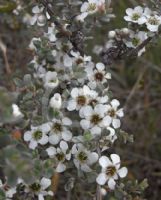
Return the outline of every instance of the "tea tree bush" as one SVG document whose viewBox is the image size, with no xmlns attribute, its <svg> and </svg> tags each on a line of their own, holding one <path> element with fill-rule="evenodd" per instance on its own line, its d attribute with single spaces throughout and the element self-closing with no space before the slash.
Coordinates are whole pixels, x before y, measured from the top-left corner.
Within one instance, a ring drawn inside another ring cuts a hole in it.
<svg viewBox="0 0 161 200">
<path fill-rule="evenodd" d="M 4 88 L 0 88 L 0 97 L 5 110 L 2 109 L 1 130 L 1 158 L 0 169 L 1 173 L 0 188 L 0 199 L 26 200 L 75 199 L 143 199 L 142 194 L 147 185 L 146 179 L 141 182 L 129 180 L 126 162 L 122 160 L 123 155 L 118 155 L 115 146 L 116 142 L 125 142 L 124 149 L 127 142 L 133 142 L 133 136 L 127 133 L 121 129 L 121 120 L 124 115 L 124 110 L 118 99 L 114 98 L 109 84 L 112 77 L 110 68 L 116 61 L 137 58 L 145 53 L 147 45 L 157 40 L 160 31 L 161 19 L 159 3 L 152 7 L 153 3 L 146 5 L 139 5 L 133 8 L 126 8 L 123 19 L 127 26 L 120 29 L 109 30 L 108 25 L 111 20 L 120 16 L 112 12 L 112 5 L 111 0 L 89 0 L 85 1 L 73 0 L 61 1 L 41 0 L 28 3 L 17 1 L 0 6 L 4 19 L 9 11 L 19 19 L 24 26 L 34 30 L 35 35 L 29 43 L 29 48 L 32 53 L 33 57 L 29 64 L 30 72 L 20 79 L 14 78 L 16 88 L 14 93 L 7 92 Z M 92 32 L 103 28 L 107 30 L 104 36 L 107 42 L 101 46 L 93 36 Z M 5 53 L 5 46 L 0 41 L 0 49 Z M 12 132 L 14 126 L 17 131 Z M 14 104 L 12 98 L 16 99 Z"/>
</svg>

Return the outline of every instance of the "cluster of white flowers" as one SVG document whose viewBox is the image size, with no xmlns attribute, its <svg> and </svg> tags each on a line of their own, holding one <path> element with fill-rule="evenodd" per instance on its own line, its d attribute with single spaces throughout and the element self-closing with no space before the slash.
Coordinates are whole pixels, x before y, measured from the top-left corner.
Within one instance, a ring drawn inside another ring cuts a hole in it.
<svg viewBox="0 0 161 200">
<path fill-rule="evenodd" d="M 9 188 L 7 184 L 7 182 L 3 184 L 1 180 L 0 181 L 0 189 L 4 192 L 5 196 L 5 200 L 9 200 L 13 199 L 17 191 L 16 192 L 16 187 L 19 185 L 23 185 L 23 192 L 32 194 L 38 198 L 38 200 L 44 200 L 46 196 L 52 196 L 55 194 L 52 191 L 48 190 L 51 185 L 51 180 L 45 177 L 42 177 L 41 179 L 29 185 L 24 182 L 21 178 L 18 178 L 17 183 L 18 184 L 14 187 Z"/>
<path fill-rule="evenodd" d="M 71 169 L 83 173 L 81 174 L 96 172 L 95 183 L 100 185 L 101 189 L 106 188 L 114 190 L 119 178 L 124 178 L 128 172 L 126 167 L 120 168 L 121 163 L 119 155 L 114 153 L 110 155 L 108 151 L 117 139 L 121 125 L 121 119 L 124 115 L 123 108 L 120 108 L 120 102 L 115 98 L 110 97 L 109 83 L 111 76 L 106 65 L 101 62 L 94 62 L 91 56 L 86 55 L 81 52 L 75 47 L 70 39 L 63 40 L 58 33 L 61 32 L 61 27 L 57 28 L 57 24 L 47 22 L 51 18 L 43 5 L 33 7 L 32 11 L 34 15 L 30 21 L 31 25 L 46 26 L 44 33 L 41 36 L 32 38 L 29 48 L 33 51 L 34 57 L 31 63 L 34 69 L 33 77 L 38 81 L 39 85 L 44 92 L 44 95 L 50 94 L 43 99 L 47 99 L 46 110 L 48 116 L 43 116 L 44 120 L 37 125 L 33 125 L 31 120 L 30 128 L 24 132 L 23 138 L 26 145 L 32 150 L 38 153 L 42 151 L 45 155 L 45 159 L 50 161 L 50 168 L 57 173 L 62 173 Z M 123 17 L 126 21 L 142 25 L 146 24 L 148 29 L 152 32 L 157 32 L 160 24 L 160 18 L 156 13 L 151 11 L 147 8 L 136 7 L 135 9 L 126 9 L 127 16 Z M 148 38 L 147 32 L 130 30 L 128 27 L 122 29 L 109 32 L 109 38 L 108 47 L 114 47 L 116 40 L 122 39 L 125 45 L 129 48 L 135 48 Z M 80 14 L 75 18 L 83 23 L 87 16 L 98 13 L 105 14 L 106 8 L 106 0 L 89 0 L 82 3 L 80 7 Z M 51 180 L 44 177 L 28 186 L 23 182 L 25 186 L 25 192 L 30 192 L 35 194 L 39 200 L 44 200 L 44 197 L 48 195 L 52 196 L 54 193 L 47 189 L 51 186 Z M 22 114 L 16 105 L 13 105 L 13 114 L 18 117 Z M 16 193 L 15 187 L 12 193 L 8 191 L 11 197 Z M 139 53 L 140 56 L 145 50 L 144 47 Z M 62 27 L 68 27 L 65 23 Z"/>
<path fill-rule="evenodd" d="M 159 12 L 155 11 L 153 11 L 147 7 L 144 8 L 140 6 L 136 6 L 134 9 L 130 8 L 126 9 L 126 16 L 124 16 L 124 20 L 128 22 L 128 28 L 117 29 L 115 30 L 109 31 L 108 35 L 109 39 L 105 46 L 106 50 L 112 47 L 119 47 L 120 41 L 123 45 L 124 43 L 128 49 L 134 49 L 138 47 L 145 41 L 149 38 L 147 37 L 152 37 L 158 34 L 159 32 L 159 28 L 161 24 L 161 16 Z M 145 46 L 142 47 L 142 48 L 138 50 L 138 56 L 141 56 L 145 51 Z M 99 54 L 102 49 L 101 47 L 97 47 L 97 49 L 93 49 L 96 51 L 93 53 Z M 137 27 L 136 29 L 136 25 L 138 25 Z"/>
<path fill-rule="evenodd" d="M 140 7 L 142 6 L 138 6 L 133 9 L 131 8 L 126 9 L 126 14 L 128 15 L 124 17 L 125 20 L 129 22 L 136 23 L 140 25 L 146 24 L 144 25 L 146 25 L 148 30 L 152 32 L 157 32 L 159 27 L 161 24 L 161 16 L 155 11 L 153 11 L 146 7 L 147 8 Z"/>
<path fill-rule="evenodd" d="M 72 43 L 68 41 L 64 44 L 57 36 L 57 31 L 55 26 L 53 23 L 48 29 L 43 38 L 34 38 L 31 42 L 29 47 L 36 53 L 33 61 L 30 62 L 34 64 L 35 72 L 35 78 L 41 79 L 44 90 L 51 90 L 53 95 L 49 97 L 49 108 L 58 113 L 58 115 L 53 117 L 48 117 L 48 121 L 36 127 L 31 126 L 31 130 L 24 133 L 24 139 L 29 145 L 30 149 L 43 148 L 47 153 L 48 157 L 54 161 L 52 167 L 54 167 L 56 172 L 60 173 L 63 172 L 73 165 L 79 170 L 88 173 L 93 171 L 98 164 L 103 167 L 101 175 L 99 174 L 96 182 L 101 185 L 105 184 L 107 182 L 110 189 L 113 190 L 118 176 L 125 177 L 127 173 L 127 169 L 125 168 L 119 170 L 120 164 L 119 156 L 115 154 L 111 154 L 112 162 L 109 161 L 108 157 L 99 155 L 98 148 L 100 148 L 100 152 L 104 152 L 111 147 L 107 144 L 113 144 L 117 137 L 116 133 L 119 129 L 121 125 L 120 118 L 124 117 L 123 109 L 119 108 L 120 104 L 118 100 L 112 98 L 108 95 L 109 89 L 108 81 L 111 79 L 111 74 L 106 70 L 106 66 L 102 62 L 96 63 L 93 62 L 91 56 L 81 55 L 78 51 L 74 51 Z M 87 16 L 101 11 L 105 11 L 105 0 L 89 0 L 88 2 L 84 2 L 81 7 L 81 13 L 78 18 L 84 20 Z M 50 46 L 50 51 L 54 60 L 53 64 L 48 63 L 46 57 L 40 60 L 38 55 L 39 49 L 44 42 L 41 40 L 45 39 Z M 62 82 L 69 82 L 70 87 L 58 92 Z M 35 14 L 34 19 L 36 20 L 39 15 L 38 8 L 36 6 L 36 13 L 34 8 L 33 10 Z M 85 137 L 87 134 L 91 141 L 85 142 Z M 104 157 L 109 163 L 101 164 Z M 106 92 L 101 91 L 101 87 L 106 88 Z M 92 143 L 96 144 L 90 148 L 90 145 L 85 145 Z M 75 77 L 79 71 L 83 76 L 78 74 L 78 78 Z M 66 50 L 64 51 L 64 45 Z"/>
</svg>

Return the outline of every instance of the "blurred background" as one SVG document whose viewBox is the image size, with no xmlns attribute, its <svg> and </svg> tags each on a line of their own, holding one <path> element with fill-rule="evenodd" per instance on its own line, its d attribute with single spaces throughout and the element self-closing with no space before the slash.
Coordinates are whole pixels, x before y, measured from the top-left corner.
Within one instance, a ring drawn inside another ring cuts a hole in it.
<svg viewBox="0 0 161 200">
<path fill-rule="evenodd" d="M 118 62 L 112 65 L 111 70 L 113 78 L 110 82 L 110 86 L 114 96 L 115 97 L 120 100 L 125 109 L 125 116 L 123 119 L 123 125 L 122 129 L 129 133 L 134 135 L 134 143 L 123 144 L 121 145 L 116 143 L 117 148 L 116 150 L 126 162 L 124 163 L 129 169 L 129 179 L 135 179 L 142 180 L 147 177 L 149 185 L 145 193 L 145 198 L 151 200 L 159 200 L 161 195 L 161 41 L 159 38 L 155 44 L 151 44 L 146 47 L 146 53 L 137 59 L 127 60 Z M 0 49 L 0 86 L 8 89 L 8 91 L 14 91 L 15 87 L 12 79 L 16 77 L 22 78 L 24 74 L 28 71 L 27 65 L 32 58 L 32 54 L 28 49 L 29 42 L 33 36 L 37 35 L 33 29 L 32 30 L 23 25 L 17 16 L 13 15 L 11 11 L 2 12 L 1 7 L 1 0 L 0 1 L 0 41 L 3 41 L 7 48 L 6 59 L 4 53 Z M 126 27 L 127 23 L 123 19 L 126 8 L 145 3 L 149 3 L 151 1 L 117 0 L 112 1 L 113 13 L 117 13 L 117 17 L 111 20 L 109 24 L 98 30 L 97 29 L 93 32 L 93 36 L 96 37 L 99 45 L 105 43 L 107 39 L 108 31 L 112 29 Z M 5 68 L 8 63 L 13 73 L 6 73 Z M 4 104 L 0 99 L 0 112 Z M 92 41 L 89 41 L 89 50 L 91 45 Z M 28 1 L 26 2 L 30 3 L 32 2 Z"/>
</svg>

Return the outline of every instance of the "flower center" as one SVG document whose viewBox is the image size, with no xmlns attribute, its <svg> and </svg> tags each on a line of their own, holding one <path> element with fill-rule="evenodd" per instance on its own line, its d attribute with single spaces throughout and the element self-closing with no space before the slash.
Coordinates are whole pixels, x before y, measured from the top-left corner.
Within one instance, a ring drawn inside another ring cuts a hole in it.
<svg viewBox="0 0 161 200">
<path fill-rule="evenodd" d="M 98 81 L 102 81 L 103 79 L 103 74 L 99 72 L 95 73 L 95 80 Z"/>
<path fill-rule="evenodd" d="M 134 38 L 132 39 L 132 43 L 134 46 L 138 46 L 140 42 L 141 41 L 137 38 Z"/>
<path fill-rule="evenodd" d="M 32 183 L 34 184 L 30 185 L 30 188 L 35 192 L 39 192 L 41 187 L 39 183 Z"/>
<path fill-rule="evenodd" d="M 57 79 L 51 79 L 50 82 L 52 83 L 56 83 L 57 81 Z"/>
<path fill-rule="evenodd" d="M 115 175 L 116 171 L 116 167 L 114 166 L 111 166 L 107 167 L 106 173 L 108 177 L 109 175 L 111 177 Z"/>
<path fill-rule="evenodd" d="M 149 21 L 148 19 L 149 24 L 154 25 L 159 25 L 159 19 L 158 21 L 155 17 L 151 17 L 150 19 L 149 17 Z"/>
<path fill-rule="evenodd" d="M 96 10 L 96 4 L 94 3 L 90 3 L 88 7 L 88 11 L 92 11 Z"/>
<path fill-rule="evenodd" d="M 65 157 L 64 153 L 60 153 L 56 155 L 56 156 L 58 160 L 59 161 L 63 161 Z"/>
<path fill-rule="evenodd" d="M 62 132 L 62 125 L 61 124 L 56 122 L 53 126 L 54 133 L 55 131 L 57 133 Z"/>
<path fill-rule="evenodd" d="M 76 61 L 77 66 L 78 65 L 83 63 L 83 60 L 80 58 L 79 57 Z"/>
<path fill-rule="evenodd" d="M 40 140 L 42 137 L 43 133 L 40 131 L 38 130 L 33 133 L 33 138 L 36 140 Z"/>
<path fill-rule="evenodd" d="M 84 96 L 79 96 L 78 95 L 77 100 L 78 105 L 81 105 L 82 106 L 86 104 L 86 97 Z"/>
<path fill-rule="evenodd" d="M 140 17 L 141 16 L 137 13 L 134 13 L 132 16 L 132 20 L 137 21 Z"/>
<path fill-rule="evenodd" d="M 78 155 L 78 160 L 82 162 L 85 162 L 87 159 L 88 158 L 85 152 L 81 151 Z"/>
<path fill-rule="evenodd" d="M 113 109 L 112 109 L 108 111 L 109 116 L 114 117 L 115 117 L 116 113 L 117 112 Z"/>
<path fill-rule="evenodd" d="M 97 124 L 101 121 L 101 119 L 99 115 L 96 114 L 91 117 L 91 122 L 96 125 Z"/>
<path fill-rule="evenodd" d="M 91 99 L 93 100 L 90 100 L 89 104 L 92 106 L 94 106 L 99 102 L 95 99 Z"/>
</svg>

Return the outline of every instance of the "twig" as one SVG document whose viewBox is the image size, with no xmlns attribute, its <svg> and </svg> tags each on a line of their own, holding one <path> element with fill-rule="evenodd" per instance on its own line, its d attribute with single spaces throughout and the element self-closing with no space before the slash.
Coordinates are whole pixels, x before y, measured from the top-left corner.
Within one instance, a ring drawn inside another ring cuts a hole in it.
<svg viewBox="0 0 161 200">
<path fill-rule="evenodd" d="M 144 74 L 146 70 L 145 67 L 144 68 L 138 77 L 138 78 L 131 91 L 128 97 L 127 98 L 124 108 L 125 110 L 126 108 L 126 107 L 129 102 L 135 93 L 138 88 L 138 86 L 140 82 L 143 77 Z"/>
<path fill-rule="evenodd" d="M 7 49 L 4 43 L 0 40 L 0 48 L 2 51 L 5 63 L 5 67 L 6 71 L 7 74 L 11 74 L 11 70 L 8 60 L 7 53 Z"/>
<path fill-rule="evenodd" d="M 52 18 L 55 25 L 58 31 L 62 33 L 62 35 L 67 36 L 65 37 L 69 37 L 73 34 L 68 30 L 66 30 L 62 24 L 56 19 L 55 14 L 52 9 L 51 4 L 49 4 L 48 0 L 39 0 L 41 4 L 45 7 L 47 11 Z"/>
<path fill-rule="evenodd" d="M 101 188 L 100 185 L 97 184 L 96 198 L 96 200 L 102 200 Z M 99 142 L 97 145 L 97 152 L 100 158 L 101 154 L 100 147 L 99 146 Z"/>
<path fill-rule="evenodd" d="M 147 39 L 142 42 L 139 46 L 134 49 L 133 48 L 130 52 L 129 50 L 129 53 L 126 54 L 126 57 L 130 57 L 137 54 L 138 52 L 148 44 L 149 44 L 149 42 L 154 38 L 152 37 L 148 37 Z"/>
</svg>

